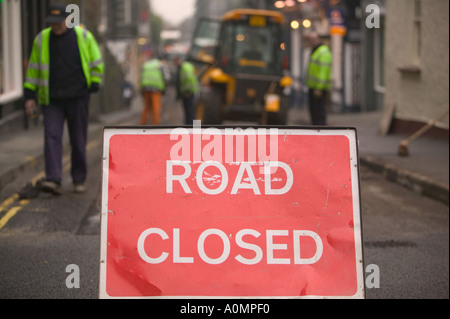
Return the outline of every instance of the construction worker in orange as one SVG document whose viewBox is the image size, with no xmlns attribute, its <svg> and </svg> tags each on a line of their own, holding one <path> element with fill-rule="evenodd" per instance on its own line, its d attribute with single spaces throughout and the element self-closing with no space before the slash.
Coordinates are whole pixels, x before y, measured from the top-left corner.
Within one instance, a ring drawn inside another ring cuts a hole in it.
<svg viewBox="0 0 450 319">
<path fill-rule="evenodd" d="M 161 117 L 161 101 L 166 87 L 163 68 L 161 61 L 155 58 L 154 58 L 144 63 L 141 74 L 141 89 L 144 101 L 144 107 L 142 111 L 140 122 L 141 125 L 146 125 L 150 113 L 151 113 L 152 125 L 159 125 Z"/>
</svg>

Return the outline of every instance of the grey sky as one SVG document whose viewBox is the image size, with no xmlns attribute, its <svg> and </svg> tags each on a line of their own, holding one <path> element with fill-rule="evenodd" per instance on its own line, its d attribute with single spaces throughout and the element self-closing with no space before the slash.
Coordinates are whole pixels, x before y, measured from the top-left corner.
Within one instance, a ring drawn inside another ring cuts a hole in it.
<svg viewBox="0 0 450 319">
<path fill-rule="evenodd" d="M 156 14 L 160 15 L 163 19 L 172 24 L 177 24 L 181 22 L 190 16 L 194 13 L 195 5 L 196 0 L 150 0 L 153 9 Z"/>
</svg>

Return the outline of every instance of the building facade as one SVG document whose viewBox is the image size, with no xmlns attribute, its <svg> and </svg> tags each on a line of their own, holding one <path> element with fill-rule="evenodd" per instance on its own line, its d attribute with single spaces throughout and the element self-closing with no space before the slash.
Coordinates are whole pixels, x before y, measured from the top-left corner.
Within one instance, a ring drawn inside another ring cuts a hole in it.
<svg viewBox="0 0 450 319">
<path fill-rule="evenodd" d="M 25 74 L 25 69 L 35 36 L 45 25 L 49 1 L 42 1 L 24 0 L 20 1 L 8 0 L 3 0 L 0 4 L 0 138 L 6 135 L 6 133 L 23 129 L 35 123 L 26 118 L 23 111 L 23 82 Z"/>
<path fill-rule="evenodd" d="M 448 114 L 449 102 L 449 1 L 443 0 L 386 0 L 386 8 L 384 62 L 384 68 L 386 92 L 384 102 L 384 108 L 393 108 L 393 119 L 390 132 L 409 134 L 417 130 L 425 124 L 441 116 L 434 129 L 427 132 L 431 136 L 448 138 L 449 120 Z"/>
<path fill-rule="evenodd" d="M 41 120 L 39 116 L 33 119 L 26 117 L 24 110 L 23 84 L 30 54 L 34 40 L 38 33 L 47 26 L 45 22 L 50 4 L 54 2 L 59 2 L 78 5 L 81 26 L 85 27 L 93 33 L 99 44 L 105 64 L 105 71 L 102 89 L 98 94 L 92 94 L 90 112 L 91 120 L 96 120 L 100 114 L 112 112 L 122 108 L 122 87 L 126 73 L 130 71 L 127 67 L 133 67 L 132 73 L 137 74 L 137 57 L 146 46 L 137 44 L 140 37 L 147 39 L 149 35 L 148 19 L 149 15 L 149 6 L 148 1 L 142 0 L 110 0 L 58 0 L 54 1 L 46 0 L 2 0 L 0 4 L 0 138 L 7 138 L 8 134 L 41 125 Z M 123 41 L 133 44 L 125 49 L 122 61 L 119 61 L 120 54 L 109 47 L 108 42 Z M 129 63 L 124 66 L 123 61 Z"/>
<path fill-rule="evenodd" d="M 359 13 L 361 17 L 360 24 L 362 46 L 361 49 L 361 62 L 362 76 L 361 81 L 362 111 L 376 111 L 383 110 L 386 89 L 385 80 L 385 76 L 384 49 L 386 44 L 385 37 L 385 23 L 386 17 L 385 0 L 362 0 Z"/>
</svg>

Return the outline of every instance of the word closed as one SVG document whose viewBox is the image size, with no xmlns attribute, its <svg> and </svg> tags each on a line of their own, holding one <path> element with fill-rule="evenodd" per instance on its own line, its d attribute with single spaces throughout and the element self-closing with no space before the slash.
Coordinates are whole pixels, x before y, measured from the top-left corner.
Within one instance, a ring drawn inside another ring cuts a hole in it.
<svg viewBox="0 0 450 319">
<path fill-rule="evenodd" d="M 280 250 L 288 250 L 288 243 L 275 243 L 275 238 L 289 237 L 289 230 L 267 230 L 265 233 L 266 240 L 264 245 L 267 264 L 293 264 L 303 265 L 312 264 L 318 261 L 322 255 L 323 251 L 323 245 L 322 241 L 318 235 L 311 231 L 306 231 L 294 230 L 292 233 L 292 248 L 293 258 L 274 258 L 275 251 Z M 197 242 L 197 253 L 201 260 L 206 263 L 215 265 L 224 263 L 230 257 L 231 249 L 231 242 L 229 236 L 221 230 L 217 229 L 207 229 L 199 235 Z M 237 232 L 233 243 L 238 247 L 252 252 L 254 258 L 246 258 L 240 253 L 233 258 L 238 262 L 247 265 L 253 265 L 257 264 L 263 260 L 264 252 L 260 246 L 244 241 L 244 236 L 249 236 L 255 238 L 261 237 L 261 233 L 252 229 L 244 229 Z M 145 242 L 149 236 L 154 234 L 165 240 L 170 238 L 164 230 L 157 228 L 152 228 L 146 230 L 140 235 L 137 246 L 140 257 L 146 262 L 150 264 L 158 264 L 163 262 L 168 258 L 169 253 L 163 252 L 156 258 L 150 257 L 145 248 Z M 180 229 L 173 229 L 173 263 L 194 263 L 194 257 L 181 257 Z M 300 253 L 301 249 L 300 242 L 300 237 L 309 237 L 313 239 L 316 246 L 316 250 L 314 256 L 307 258 L 301 258 Z M 219 257 L 210 257 L 206 252 L 205 243 L 210 236 L 216 236 L 220 239 L 222 248 L 217 250 Z M 150 251 L 154 250 L 150 244 Z"/>
</svg>

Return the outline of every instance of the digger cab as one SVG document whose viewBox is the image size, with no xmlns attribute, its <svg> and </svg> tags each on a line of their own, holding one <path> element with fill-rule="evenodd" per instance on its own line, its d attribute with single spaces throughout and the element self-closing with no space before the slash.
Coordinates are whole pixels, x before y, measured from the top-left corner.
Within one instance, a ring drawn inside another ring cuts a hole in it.
<svg viewBox="0 0 450 319">
<path fill-rule="evenodd" d="M 200 94 L 197 105 L 197 117 L 205 124 L 221 124 L 224 120 L 254 121 L 264 124 L 274 124 L 283 125 L 287 123 L 288 95 L 292 79 L 287 75 L 288 69 L 288 61 L 283 40 L 282 30 L 284 19 L 281 13 L 274 11 L 246 9 L 236 9 L 225 14 L 221 20 L 201 19 L 194 33 L 188 58 L 198 66 L 201 88 Z"/>
</svg>

